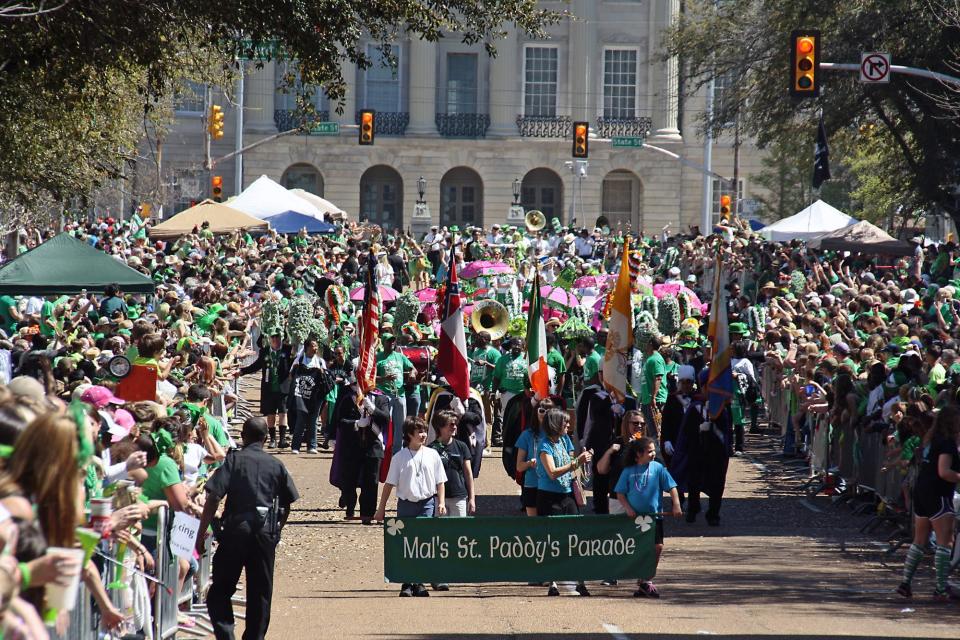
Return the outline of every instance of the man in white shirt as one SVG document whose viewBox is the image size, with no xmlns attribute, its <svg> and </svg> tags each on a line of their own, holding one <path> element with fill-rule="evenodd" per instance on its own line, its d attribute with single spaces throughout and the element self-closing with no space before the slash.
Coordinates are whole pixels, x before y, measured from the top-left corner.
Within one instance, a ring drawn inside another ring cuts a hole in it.
<svg viewBox="0 0 960 640">
<path fill-rule="evenodd" d="M 491 230 L 491 232 L 486 236 L 487 244 L 492 246 L 502 244 L 503 242 L 503 236 L 501 232 L 499 224 L 493 224 Z"/>
<path fill-rule="evenodd" d="M 446 245 L 444 236 L 439 230 L 439 225 L 432 225 L 429 233 L 424 238 L 423 244 L 427 249 L 427 257 L 433 267 L 433 272 L 436 273 L 440 263 L 440 255 Z"/>
<path fill-rule="evenodd" d="M 588 259 L 592 257 L 594 246 L 592 238 L 590 236 L 588 231 L 584 228 L 574 242 L 575 251 L 577 256 L 583 259 Z"/>
</svg>

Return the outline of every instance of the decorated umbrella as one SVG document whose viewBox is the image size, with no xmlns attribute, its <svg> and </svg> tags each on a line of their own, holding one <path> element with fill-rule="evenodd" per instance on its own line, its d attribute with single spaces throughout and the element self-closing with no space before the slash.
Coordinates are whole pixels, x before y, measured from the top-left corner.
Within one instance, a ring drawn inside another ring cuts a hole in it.
<svg viewBox="0 0 960 640">
<path fill-rule="evenodd" d="M 615 280 L 618 277 L 614 274 L 606 274 L 604 275 L 593 275 L 583 276 L 579 278 L 573 283 L 573 287 L 577 289 L 590 288 L 598 288 L 602 286 L 607 282 L 611 280 Z"/>
<path fill-rule="evenodd" d="M 426 288 L 418 290 L 415 294 L 420 301 L 429 303 L 436 302 L 437 296 L 437 290 L 434 288 Z"/>
<path fill-rule="evenodd" d="M 466 279 L 471 279 L 484 276 L 507 274 L 514 274 L 514 269 L 504 262 L 496 261 L 474 261 L 467 264 L 462 270 L 458 272 L 459 277 Z"/>
<path fill-rule="evenodd" d="M 379 284 L 378 289 L 381 299 L 385 302 L 391 302 L 396 300 L 400 294 L 394 288 Z M 351 292 L 350 299 L 354 301 L 360 301 L 364 300 L 365 292 L 365 287 L 359 287 Z"/>
<path fill-rule="evenodd" d="M 692 307 L 699 308 L 704 315 L 707 311 L 708 305 L 702 303 L 696 293 L 684 285 L 677 283 L 663 283 L 654 285 L 653 290 L 654 297 L 659 298 L 670 295 L 676 296 L 681 292 L 685 293 L 688 297 Z"/>
<path fill-rule="evenodd" d="M 579 305 L 580 303 L 576 296 L 572 293 L 563 289 L 548 285 L 540 287 L 540 293 L 545 303 L 551 303 L 566 307 L 574 307 Z"/>
</svg>

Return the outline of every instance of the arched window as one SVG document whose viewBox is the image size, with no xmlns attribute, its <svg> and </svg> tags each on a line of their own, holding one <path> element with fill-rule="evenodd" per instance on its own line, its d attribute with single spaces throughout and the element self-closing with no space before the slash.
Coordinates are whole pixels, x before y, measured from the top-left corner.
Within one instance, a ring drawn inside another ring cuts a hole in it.
<svg viewBox="0 0 960 640">
<path fill-rule="evenodd" d="M 402 179 L 399 173 L 391 167 L 384 165 L 377 165 L 366 170 L 361 177 L 360 184 L 360 220 L 380 225 L 384 230 L 401 229 L 403 225 L 403 186 Z"/>
<path fill-rule="evenodd" d="M 608 220 L 611 229 L 615 230 L 619 222 L 625 230 L 630 230 L 636 233 L 643 231 L 643 221 L 641 209 L 642 197 L 642 185 L 638 177 L 633 172 L 626 170 L 615 170 L 605 176 L 602 185 L 602 213 Z"/>
<path fill-rule="evenodd" d="M 521 195 L 521 203 L 525 210 L 539 210 L 543 212 L 548 222 L 555 217 L 562 221 L 564 216 L 562 203 L 563 195 L 563 184 L 560 176 L 550 169 L 538 168 L 527 173 L 522 180 Z"/>
<path fill-rule="evenodd" d="M 323 178 L 319 171 L 314 166 L 303 163 L 292 165 L 285 170 L 281 179 L 281 183 L 285 188 L 290 189 L 299 188 L 318 196 L 323 197 L 324 193 L 324 183 Z"/>
<path fill-rule="evenodd" d="M 465 167 L 458 167 L 446 172 L 441 181 L 441 202 L 440 225 L 459 225 L 462 231 L 465 225 L 483 226 L 483 184 L 479 175 L 472 169 Z"/>
</svg>

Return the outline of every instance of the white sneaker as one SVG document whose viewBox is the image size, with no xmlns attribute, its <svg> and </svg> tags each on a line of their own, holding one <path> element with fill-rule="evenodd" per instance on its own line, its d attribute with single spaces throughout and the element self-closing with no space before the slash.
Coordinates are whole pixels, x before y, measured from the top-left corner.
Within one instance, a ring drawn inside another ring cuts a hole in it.
<svg viewBox="0 0 960 640">
<path fill-rule="evenodd" d="M 310 448 L 312 449 L 308 449 L 308 453 L 311 454 L 317 454 L 318 452 L 318 450 L 314 448 Z"/>
<path fill-rule="evenodd" d="M 292 454 L 297 455 L 301 452 L 300 451 L 296 449 L 293 449 L 291 450 Z"/>
</svg>

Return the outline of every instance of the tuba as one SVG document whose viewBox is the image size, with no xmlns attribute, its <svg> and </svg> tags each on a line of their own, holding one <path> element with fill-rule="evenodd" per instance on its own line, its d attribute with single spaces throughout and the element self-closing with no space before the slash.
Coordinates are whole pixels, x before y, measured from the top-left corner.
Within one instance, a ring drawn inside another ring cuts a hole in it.
<svg viewBox="0 0 960 640">
<path fill-rule="evenodd" d="M 532 232 L 539 231 L 545 227 L 547 221 L 544 214 L 538 210 L 532 210 L 527 212 L 525 218 L 525 224 L 528 231 Z"/>
<path fill-rule="evenodd" d="M 492 340 L 498 340 L 505 335 L 509 326 L 509 315 L 505 306 L 493 299 L 484 299 L 476 303 L 470 317 L 472 329 L 478 333 L 482 331 L 488 333 Z"/>
</svg>

